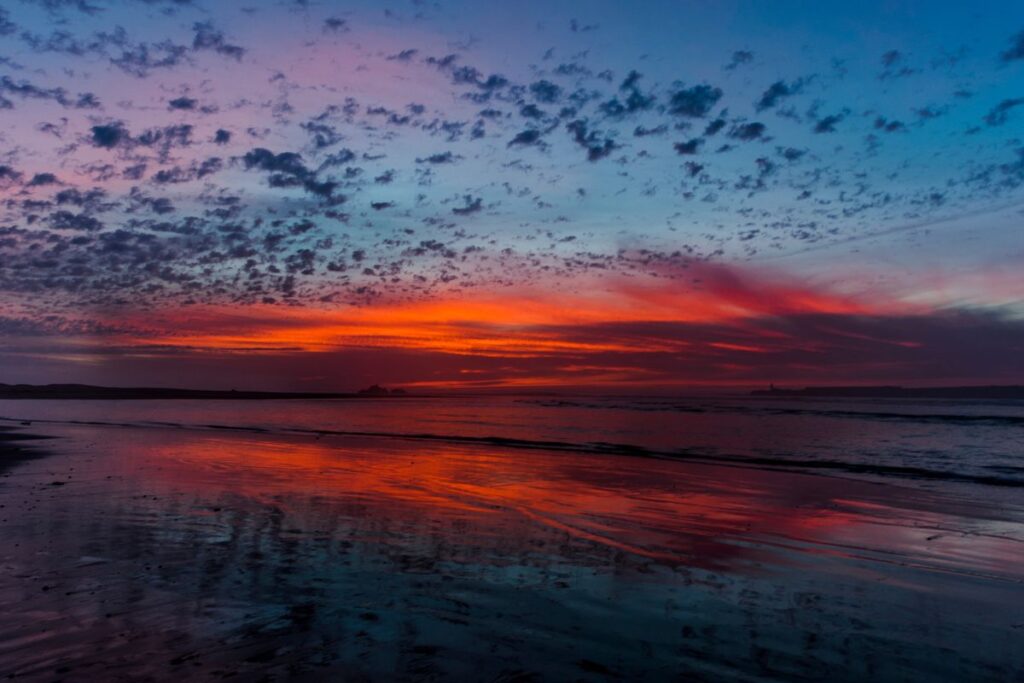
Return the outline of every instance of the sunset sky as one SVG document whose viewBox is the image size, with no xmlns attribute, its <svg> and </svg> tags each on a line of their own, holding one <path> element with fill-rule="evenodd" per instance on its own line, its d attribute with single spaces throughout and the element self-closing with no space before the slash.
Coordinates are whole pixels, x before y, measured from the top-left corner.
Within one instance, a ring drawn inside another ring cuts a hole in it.
<svg viewBox="0 0 1024 683">
<path fill-rule="evenodd" d="M 594 387 L 633 391 L 701 385 L 864 383 L 932 384 L 1024 383 L 1024 2 L 368 2 L 160 0 L 9 0 L 0 14 L 0 382 L 350 391 L 374 383 L 422 389 Z"/>
</svg>

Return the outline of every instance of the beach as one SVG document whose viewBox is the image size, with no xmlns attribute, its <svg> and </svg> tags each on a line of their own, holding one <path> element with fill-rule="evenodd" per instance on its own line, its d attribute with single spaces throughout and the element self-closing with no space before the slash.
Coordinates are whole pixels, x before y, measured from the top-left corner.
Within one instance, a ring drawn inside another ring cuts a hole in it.
<svg viewBox="0 0 1024 683">
<path fill-rule="evenodd" d="M 0 683 L 138 683 L 355 681 L 809 683 L 1024 683 L 1024 2 L 727 2 L 172 0 L 0 0 L 0 602 Z"/>
<path fill-rule="evenodd" d="M 1024 506 L 1012 487 L 990 497 L 903 478 L 856 477 L 775 467 L 465 443 L 153 423 L 85 424 L 55 419 L 7 426 L 52 438 L 32 443 L 39 454 L 0 470 L 0 672 L 14 680 L 716 680 L 1015 680 L 1023 676 Z"/>
</svg>

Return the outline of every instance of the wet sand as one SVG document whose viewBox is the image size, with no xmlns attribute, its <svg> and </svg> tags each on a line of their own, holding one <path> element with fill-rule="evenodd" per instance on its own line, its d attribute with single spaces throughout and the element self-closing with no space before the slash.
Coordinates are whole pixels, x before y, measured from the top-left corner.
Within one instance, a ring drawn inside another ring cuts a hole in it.
<svg viewBox="0 0 1024 683">
<path fill-rule="evenodd" d="M 47 437 L 31 433 L 9 426 L 0 426 L 0 474 L 22 462 L 46 455 L 46 451 L 39 447 L 39 442 L 45 442 Z"/>
<path fill-rule="evenodd" d="M 32 425 L 30 431 L 60 437 L 44 442 L 48 456 L 22 460 L 0 472 L 0 674 L 15 680 L 609 680 L 1018 680 L 1024 677 L 1024 508 L 896 485 L 790 472 L 596 455 L 364 438 L 265 435 L 189 429 Z"/>
</svg>

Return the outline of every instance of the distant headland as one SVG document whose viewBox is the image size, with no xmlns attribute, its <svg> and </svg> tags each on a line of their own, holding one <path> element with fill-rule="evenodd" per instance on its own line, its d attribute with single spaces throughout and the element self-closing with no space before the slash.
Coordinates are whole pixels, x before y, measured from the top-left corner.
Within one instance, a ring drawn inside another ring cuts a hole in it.
<svg viewBox="0 0 1024 683">
<path fill-rule="evenodd" d="M 78 384 L 57 384 L 37 385 L 0 383 L 0 399 L 58 399 L 103 400 L 184 399 L 233 400 L 308 399 L 346 399 L 402 397 L 409 395 L 404 389 L 389 389 L 376 385 L 351 393 L 329 392 L 292 392 L 213 390 L 143 387 L 108 387 Z"/>
<path fill-rule="evenodd" d="M 398 388 L 390 390 L 375 384 L 367 388 L 361 390 L 357 392 L 357 395 L 361 397 L 375 397 L 398 396 L 404 396 L 408 394 L 405 390 Z"/>
<path fill-rule="evenodd" d="M 769 389 L 753 390 L 749 395 L 761 397 L 830 397 L 861 398 L 924 398 L 947 399 L 1011 399 L 1024 400 L 1024 386 L 1013 385 L 960 386 L 938 387 L 866 386 L 828 386 L 808 387 L 797 389 L 784 389 L 770 385 Z"/>
</svg>

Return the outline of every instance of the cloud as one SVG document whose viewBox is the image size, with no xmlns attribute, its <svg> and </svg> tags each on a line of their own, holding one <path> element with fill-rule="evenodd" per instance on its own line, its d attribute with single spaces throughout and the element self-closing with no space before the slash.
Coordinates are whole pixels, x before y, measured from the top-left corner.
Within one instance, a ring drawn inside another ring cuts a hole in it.
<svg viewBox="0 0 1024 683">
<path fill-rule="evenodd" d="M 723 96 L 723 91 L 719 88 L 706 84 L 702 84 L 685 89 L 677 90 L 669 96 L 668 111 L 672 115 L 695 118 L 705 117 Z"/>
<path fill-rule="evenodd" d="M 406 62 L 410 61 L 418 54 L 418 50 L 414 49 L 405 49 L 395 54 L 388 56 L 387 59 L 393 61 L 399 61 Z"/>
<path fill-rule="evenodd" d="M 421 158 L 416 159 L 416 163 L 423 163 L 435 165 L 453 163 L 460 157 L 458 157 L 450 151 L 447 151 L 442 153 L 437 153 Z"/>
<path fill-rule="evenodd" d="M 33 176 L 27 186 L 34 187 L 58 184 L 59 182 L 56 176 L 51 173 L 38 173 Z"/>
<path fill-rule="evenodd" d="M 20 182 L 23 177 L 23 174 L 15 169 L 8 165 L 0 165 L 0 188 L 7 187 Z"/>
<path fill-rule="evenodd" d="M 187 45 L 178 44 L 168 40 L 155 43 L 143 43 L 131 44 L 125 41 L 118 41 L 119 54 L 112 55 L 109 59 L 110 63 L 125 72 L 140 78 L 148 77 L 152 71 L 160 69 L 169 69 L 187 62 L 189 49 Z"/>
<path fill-rule="evenodd" d="M 717 118 L 717 119 L 710 121 L 706 127 L 704 133 L 707 136 L 712 136 L 719 132 L 727 125 L 727 121 L 723 118 Z"/>
<path fill-rule="evenodd" d="M 640 91 L 638 85 L 643 75 L 632 69 L 619 86 L 619 94 L 603 102 L 599 106 L 600 111 L 609 117 L 620 118 L 652 110 L 656 102 L 656 96 L 652 94 L 645 94 Z"/>
<path fill-rule="evenodd" d="M 806 150 L 803 150 L 790 147 L 786 148 L 777 148 L 780 155 L 784 157 L 788 161 L 796 161 L 803 157 L 806 153 Z"/>
<path fill-rule="evenodd" d="M 546 80 L 541 80 L 530 84 L 529 89 L 534 98 L 539 102 L 546 103 L 553 103 L 558 101 L 561 96 L 562 90 L 558 85 Z"/>
<path fill-rule="evenodd" d="M 1009 117 L 1009 112 L 1016 107 L 1024 104 L 1024 98 L 1015 98 L 1003 100 L 990 110 L 984 118 L 985 123 L 989 126 L 999 126 L 1005 124 Z"/>
<path fill-rule="evenodd" d="M 0 81 L 0 92 L 26 99 L 52 100 L 67 108 L 90 109 L 99 107 L 99 103 L 95 95 L 91 93 L 82 93 L 76 98 L 70 96 L 64 88 L 42 88 L 26 80 L 16 81 L 8 76 L 1 76 Z"/>
<path fill-rule="evenodd" d="M 813 131 L 818 134 L 825 133 L 833 133 L 836 129 L 836 125 L 842 121 L 844 117 L 842 114 L 835 114 L 826 116 L 816 121 Z"/>
<path fill-rule="evenodd" d="M 297 309 L 295 307 L 253 306 L 242 310 L 200 307 L 123 314 L 96 325 L 128 331 L 121 335 L 109 330 L 96 350 L 121 345 L 109 370 L 149 359 L 150 369 L 188 366 L 212 355 L 239 370 L 283 363 L 292 367 L 301 357 L 320 365 L 360 358 L 359 371 L 388 376 L 394 382 L 442 382 L 469 387 L 482 373 L 461 373 L 468 366 L 481 371 L 490 386 L 514 385 L 528 378 L 533 384 L 565 385 L 633 383 L 649 386 L 687 383 L 934 383 L 950 377 L 961 382 L 1024 381 L 1024 370 L 1016 360 L 1024 347 L 1024 321 L 985 311 L 884 310 L 770 274 L 711 265 L 694 268 L 691 278 L 697 285 L 683 287 L 678 282 L 641 285 L 605 281 L 602 290 L 551 296 L 521 288 L 512 296 L 497 293 L 345 310 Z M 397 377 L 386 374 L 411 353 L 424 361 L 418 367 L 403 366 Z M 297 271 L 311 266 L 313 253 L 298 254 L 290 263 Z M 439 253 L 447 248 L 441 243 L 425 242 L 424 252 Z M 586 366 L 591 371 L 580 373 L 566 368 Z"/>
<path fill-rule="evenodd" d="M 782 100 L 797 94 L 801 91 L 805 83 L 804 79 L 801 79 L 788 84 L 784 81 L 780 80 L 772 84 L 762 95 L 755 105 L 756 111 L 763 111 L 774 107 Z"/>
<path fill-rule="evenodd" d="M 565 128 L 571 133 L 575 142 L 580 146 L 587 150 L 588 161 L 595 162 L 608 156 L 620 146 L 611 138 L 603 137 L 600 132 L 588 129 L 588 122 L 584 119 L 578 119 L 568 123 Z"/>
<path fill-rule="evenodd" d="M 1017 60 L 1024 59 L 1024 30 L 1023 30 L 1010 39 L 1010 48 L 1001 53 L 1000 57 L 1002 61 L 1007 62 Z"/>
<path fill-rule="evenodd" d="M 3 8 L 0 8 L 0 36 L 10 35 L 16 32 L 18 28 L 17 24 L 10 20 L 10 16 L 9 11 Z"/>
<path fill-rule="evenodd" d="M 479 197 L 474 198 L 469 195 L 465 195 L 464 200 L 465 204 L 461 207 L 456 207 L 452 209 L 452 213 L 457 215 L 464 216 L 476 213 L 482 210 L 482 199 Z"/>
<path fill-rule="evenodd" d="M 309 176 L 310 172 L 302 162 L 301 155 L 290 152 L 284 152 L 276 154 L 264 148 L 256 148 L 245 154 L 243 159 L 246 169 L 256 168 L 264 171 L 294 176 L 301 179 Z"/>
<path fill-rule="evenodd" d="M 887 133 L 902 132 L 906 131 L 906 126 L 901 121 L 889 120 L 881 116 L 877 116 L 872 126 L 877 130 L 881 130 Z"/>
<path fill-rule="evenodd" d="M 734 70 L 740 66 L 751 63 L 754 59 L 754 55 L 752 52 L 745 50 L 738 50 L 733 53 L 729 63 L 723 68 L 726 70 Z"/>
<path fill-rule="evenodd" d="M 26 2 L 39 5 L 43 7 L 51 13 L 56 13 L 65 8 L 71 8 L 88 15 L 97 15 L 104 11 L 103 7 L 90 3 L 86 0 L 22 0 Z"/>
<path fill-rule="evenodd" d="M 91 129 L 91 137 L 93 144 L 99 147 L 110 149 L 116 147 L 131 139 L 122 122 L 116 122 L 111 124 L 93 126 Z"/>
<path fill-rule="evenodd" d="M 734 125 L 729 132 L 729 137 L 744 141 L 750 141 L 762 138 L 767 127 L 762 123 L 757 122 L 751 122 Z"/>
<path fill-rule="evenodd" d="M 881 55 L 880 62 L 883 66 L 883 70 L 878 76 L 879 80 L 895 79 L 913 75 L 919 73 L 919 70 L 905 65 L 905 57 L 903 53 L 898 50 L 890 50 Z"/>
<path fill-rule="evenodd" d="M 668 125 L 662 124 L 655 127 L 650 128 L 643 126 L 638 126 L 634 129 L 633 134 L 636 137 L 644 137 L 662 135 L 668 132 Z"/>
<path fill-rule="evenodd" d="M 516 134 L 507 144 L 508 147 L 521 146 L 529 146 L 538 144 L 541 142 L 542 132 L 536 129 L 527 129 Z"/>
<path fill-rule="evenodd" d="M 167 103 L 170 110 L 181 110 L 190 111 L 195 109 L 198 103 L 196 99 L 186 97 L 182 96 L 171 100 Z"/>
<path fill-rule="evenodd" d="M 703 143 L 703 140 L 699 138 L 694 138 L 686 142 L 679 142 L 674 144 L 673 146 L 676 152 L 681 155 L 692 155 L 696 154 Z"/>
<path fill-rule="evenodd" d="M 64 230 L 93 232 L 98 231 L 103 228 L 103 224 L 97 219 L 82 213 L 76 214 L 69 211 L 62 210 L 52 213 L 48 218 L 49 224 L 56 230 Z"/>
<path fill-rule="evenodd" d="M 311 194 L 320 197 L 332 205 L 337 205 L 347 200 L 345 196 L 337 193 L 338 183 L 330 180 L 320 181 L 316 173 L 307 168 L 298 153 L 288 152 L 274 153 L 265 148 L 255 148 L 244 155 L 242 161 L 247 170 L 256 169 L 270 173 L 268 180 L 270 187 L 281 188 L 301 187 Z"/>
<path fill-rule="evenodd" d="M 241 60 L 245 53 L 245 49 L 227 42 L 222 32 L 216 29 L 211 22 L 198 22 L 193 25 L 194 37 L 192 47 L 193 51 L 212 51 L 235 60 Z"/>
<path fill-rule="evenodd" d="M 333 33 L 348 33 L 350 30 L 347 20 L 336 17 L 330 17 L 326 19 L 325 18 L 323 26 L 325 31 Z"/>
</svg>

